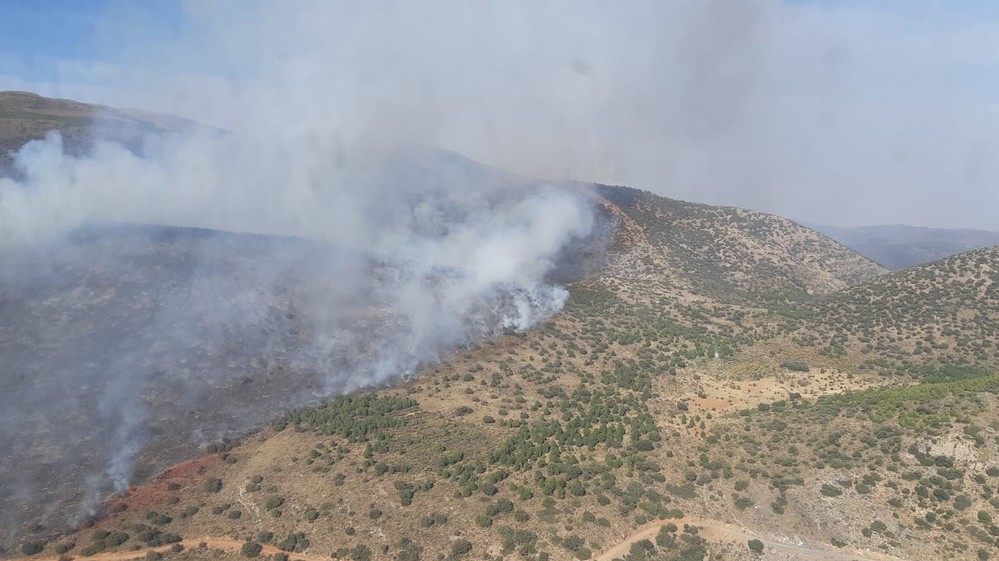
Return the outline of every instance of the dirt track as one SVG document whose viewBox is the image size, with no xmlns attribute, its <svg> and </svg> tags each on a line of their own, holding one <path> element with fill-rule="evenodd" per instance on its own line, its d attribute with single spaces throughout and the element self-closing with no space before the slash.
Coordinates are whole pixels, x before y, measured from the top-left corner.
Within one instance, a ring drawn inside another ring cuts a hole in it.
<svg viewBox="0 0 999 561">
<path fill-rule="evenodd" d="M 853 552 L 786 544 L 741 528 L 716 521 L 685 518 L 649 523 L 636 530 L 621 541 L 595 557 L 593 561 L 609 561 L 626 556 L 632 544 L 645 539 L 654 541 L 661 527 L 672 523 L 682 528 L 684 524 L 698 527 L 700 536 L 710 542 L 719 541 L 743 545 L 750 539 L 758 539 L 764 543 L 766 553 L 780 552 L 786 554 L 784 558 L 791 560 L 824 561 L 906 561 L 899 558 L 874 552 Z M 239 553 L 244 542 L 227 538 L 213 537 L 183 539 L 181 543 L 187 549 L 196 549 L 203 542 L 210 548 Z M 86 558 L 90 561 L 125 561 L 144 558 L 149 551 L 168 552 L 171 545 L 136 550 L 102 553 Z M 307 561 L 329 561 L 329 557 L 295 553 L 290 555 L 296 560 Z M 261 555 L 268 555 L 281 552 L 277 547 L 263 544 Z M 31 557 L 31 561 L 58 561 L 58 557 Z"/>
<path fill-rule="evenodd" d="M 151 548 L 145 548 L 133 551 L 121 551 L 102 553 L 87 557 L 76 556 L 71 553 L 67 554 L 78 559 L 86 559 L 90 561 L 125 561 L 144 558 L 149 551 L 169 552 L 171 545 Z M 184 539 L 181 543 L 186 549 L 197 549 L 201 543 L 205 543 L 209 549 L 217 549 L 239 553 L 245 542 L 226 538 L 212 537 Z M 299 553 L 289 553 L 295 560 L 310 561 L 331 561 L 328 556 L 323 557 Z M 282 552 L 279 548 L 268 545 L 262 545 L 261 556 Z M 59 557 L 33 557 L 20 559 L 35 561 L 58 561 Z"/>
<path fill-rule="evenodd" d="M 645 539 L 654 541 L 661 527 L 673 523 L 682 528 L 684 524 L 699 527 L 699 535 L 709 542 L 718 541 L 739 544 L 744 548 L 749 539 L 757 539 L 764 542 L 764 553 L 780 552 L 788 554 L 785 558 L 813 561 L 905 561 L 899 558 L 873 552 L 864 552 L 852 553 L 847 550 L 835 550 L 786 544 L 741 528 L 716 521 L 686 518 L 666 521 L 658 521 L 647 524 L 636 530 L 620 542 L 595 557 L 593 561 L 611 561 L 616 558 L 622 558 L 628 554 L 632 544 Z"/>
</svg>

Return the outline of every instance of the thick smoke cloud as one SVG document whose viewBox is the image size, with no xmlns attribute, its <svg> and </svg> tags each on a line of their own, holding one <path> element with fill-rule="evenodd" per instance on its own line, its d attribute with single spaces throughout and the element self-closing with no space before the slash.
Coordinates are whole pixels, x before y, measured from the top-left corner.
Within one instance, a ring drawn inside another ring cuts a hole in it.
<svg viewBox="0 0 999 561">
<path fill-rule="evenodd" d="M 325 143 L 316 132 L 304 139 L 199 129 L 150 137 L 138 148 L 103 141 L 82 157 L 64 154 L 58 133 L 25 146 L 16 156 L 17 178 L 0 179 L 0 310 L 0 355 L 4 357 L 0 473 L 0 488 L 10 541 L 27 522 L 41 519 L 53 527 L 93 511 L 109 492 L 125 492 L 137 471 L 147 476 L 211 440 L 237 435 L 286 409 L 409 376 L 457 351 L 509 331 L 525 331 L 562 309 L 569 293 L 549 280 L 563 254 L 598 233 L 591 199 L 583 188 L 538 184 L 475 164 L 456 155 L 409 144 Z M 38 510 L 58 504 L 64 510 L 51 516 Z M 39 423 L 37 416 L 56 410 L 59 416 Z M 176 230 L 177 225 L 212 230 Z"/>
<path fill-rule="evenodd" d="M 458 2 L 190 2 L 179 26 L 140 24 L 120 11 L 109 14 L 96 34 L 105 50 L 100 63 L 64 62 L 59 83 L 40 83 L 0 73 L 0 86 L 177 113 L 237 131 L 263 122 L 280 131 L 336 128 L 342 137 L 383 141 L 415 138 L 527 176 L 626 184 L 687 200 L 750 207 L 816 223 L 853 224 L 897 223 L 999 230 L 997 176 L 999 82 L 994 77 L 999 11 L 993 4 L 973 1 L 877 0 L 871 2 L 679 0 L 619 3 L 551 1 L 462 4 Z"/>
<path fill-rule="evenodd" d="M 237 107 L 241 117 L 226 130 L 203 125 L 146 136 L 124 146 L 96 127 L 94 147 L 82 155 L 68 155 L 57 132 L 23 147 L 15 156 L 15 174 L 0 181 L 0 341 L 5 391 L 0 399 L 0 496 L 4 497 L 0 542 L 10 546 L 30 523 L 40 521 L 53 529 L 90 512 L 111 492 L 123 493 L 136 475 L 147 476 L 206 442 L 245 431 L 288 408 L 409 376 L 457 351 L 506 332 L 527 330 L 562 309 L 569 293 L 552 281 L 559 259 L 580 244 L 601 244 L 591 196 L 581 187 L 543 184 L 492 169 L 434 147 L 441 114 L 412 88 L 421 81 L 406 58 L 356 74 L 358 63 L 386 37 L 363 37 L 375 21 L 354 29 L 317 3 L 274 13 L 275 4 L 227 6 L 241 16 L 228 22 L 217 6 L 197 4 L 190 52 L 178 46 L 169 56 L 221 70 L 222 89 L 189 89 L 198 106 L 216 111 L 219 123 Z M 368 48 L 345 49 L 330 31 L 353 35 Z M 261 36 L 283 38 L 262 49 Z M 172 63 L 167 61 L 158 77 L 167 80 Z M 333 31 L 318 25 L 320 18 L 335 24 Z"/>
</svg>

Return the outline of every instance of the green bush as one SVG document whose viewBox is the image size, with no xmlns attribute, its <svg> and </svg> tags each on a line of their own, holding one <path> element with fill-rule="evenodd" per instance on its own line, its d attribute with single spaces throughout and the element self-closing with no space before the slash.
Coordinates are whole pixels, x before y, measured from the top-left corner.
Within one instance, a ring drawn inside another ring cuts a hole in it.
<svg viewBox="0 0 999 561">
<path fill-rule="evenodd" d="M 838 487 L 827 483 L 822 485 L 820 489 L 820 493 L 824 496 L 829 497 L 837 497 L 843 494 L 843 491 Z"/>
<path fill-rule="evenodd" d="M 304 533 L 299 532 L 289 534 L 287 537 L 275 544 L 278 549 L 290 552 L 300 552 L 308 548 L 310 544 L 309 541 Z"/>
<path fill-rule="evenodd" d="M 451 556 L 456 557 L 462 556 L 472 551 L 473 547 L 471 542 L 465 539 L 460 539 L 453 542 L 451 548 Z"/>
<path fill-rule="evenodd" d="M 788 370 L 799 372 L 810 372 L 810 367 L 806 362 L 800 361 L 788 361 L 780 363 L 780 366 Z"/>
<path fill-rule="evenodd" d="M 351 551 L 350 558 L 354 561 L 369 561 L 371 557 L 371 551 L 369 547 L 363 544 L 357 546 Z"/>
<path fill-rule="evenodd" d="M 38 554 L 43 550 L 44 546 L 44 542 L 36 541 L 31 541 L 21 544 L 21 552 L 25 555 L 29 556 Z"/>
<path fill-rule="evenodd" d="M 242 555 L 248 558 L 257 558 L 262 550 L 262 545 L 258 543 L 249 541 L 243 544 L 241 548 Z"/>
</svg>

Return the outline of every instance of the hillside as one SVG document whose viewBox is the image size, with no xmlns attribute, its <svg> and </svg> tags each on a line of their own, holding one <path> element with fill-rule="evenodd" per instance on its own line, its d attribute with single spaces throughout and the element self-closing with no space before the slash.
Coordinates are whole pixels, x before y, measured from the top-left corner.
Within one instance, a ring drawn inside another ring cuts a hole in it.
<svg viewBox="0 0 999 561">
<path fill-rule="evenodd" d="M 877 362 L 891 361 L 896 364 L 919 363 L 929 358 L 948 362 L 986 364 L 999 358 L 999 246 L 960 254 L 929 264 L 884 276 L 867 283 L 813 301 L 802 311 L 811 318 L 796 328 L 795 338 L 800 344 L 815 347 L 832 356 L 850 353 L 868 356 Z"/>
<path fill-rule="evenodd" d="M 215 536 L 317 558 L 364 559 L 418 559 L 499 556 L 521 559 L 588 559 L 609 551 L 627 551 L 626 559 L 703 559 L 709 553 L 729 559 L 757 559 L 747 546 L 749 538 L 785 559 L 970 559 L 995 551 L 997 454 L 996 377 L 986 368 L 927 366 L 902 377 L 853 363 L 854 355 L 836 356 L 775 337 L 754 338 L 747 330 L 788 317 L 757 310 L 720 329 L 686 327 L 656 312 L 655 306 L 616 295 L 614 280 L 596 277 L 575 285 L 568 310 L 541 330 L 506 337 L 466 353 L 404 385 L 297 411 L 276 420 L 268 429 L 174 469 L 108 506 L 109 516 L 70 539 L 56 540 L 43 548 L 50 553 L 66 548 L 82 555 L 190 538 L 184 550 L 166 555 L 197 559 L 226 555 L 225 549 L 195 546 L 201 536 Z M 988 253 L 937 265 L 940 286 L 961 287 L 970 270 L 991 274 Z M 815 303 L 812 317 L 796 319 L 803 331 L 826 323 L 821 302 L 880 293 L 868 284 Z M 873 285 L 911 293 L 909 284 L 922 277 L 906 272 L 874 281 Z M 650 541 L 627 541 L 634 531 Z M 930 351 L 924 360 L 949 359 Z M 968 297 L 956 287 L 953 298 Z"/>
<path fill-rule="evenodd" d="M 695 291 L 724 298 L 736 295 L 755 302 L 768 297 L 826 293 L 866 281 L 885 272 L 882 268 L 826 237 L 781 217 L 732 207 L 717 207 L 674 200 L 630 188 L 601 186 L 596 191 L 623 212 L 635 233 L 631 241 L 639 241 L 646 254 L 627 268 L 633 273 L 660 277 L 664 274 Z"/>
<path fill-rule="evenodd" d="M 999 419 L 997 413 L 997 252 L 993 247 L 894 274 L 816 232 L 782 218 L 740 209 L 684 203 L 625 187 L 571 185 L 591 202 L 598 221 L 593 234 L 562 250 L 550 277 L 570 287 L 565 308 L 533 330 L 518 331 L 489 320 L 512 301 L 502 292 L 464 318 L 476 328 L 456 345 L 439 347 L 443 363 L 423 359 L 414 375 L 376 378 L 383 386 L 327 398 L 360 387 L 352 376 L 386 371 L 384 358 L 433 345 L 434 339 L 406 338 L 413 330 L 388 308 L 406 264 L 307 240 L 166 227 L 98 227 L 76 233 L 57 250 L 0 256 L 0 353 L 4 357 L 5 413 L 23 400 L 33 413 L 7 421 L 0 436 L 4 557 L 122 559 L 329 559 L 417 561 L 421 559 L 552 560 L 852 560 L 989 559 L 999 554 Z M 108 498 L 99 513 L 80 512 L 90 464 L 109 457 L 135 461 L 141 469 L 126 493 Z M 451 154 L 430 152 L 402 165 L 430 187 L 439 177 L 497 183 L 524 181 Z M 344 263 L 369 282 L 365 294 L 344 289 Z M 416 285 L 443 287 L 456 272 L 436 269 Z M 353 336 L 332 352 L 325 324 Z M 72 383 L 76 372 L 88 372 L 89 384 Z"/>
<path fill-rule="evenodd" d="M 955 254 L 999 244 L 999 233 L 981 230 L 931 228 L 900 225 L 869 226 L 863 227 L 840 227 L 808 224 L 808 226 L 826 235 L 891 270 L 900 270 L 941 259 Z"/>
<path fill-rule="evenodd" d="M 113 140 L 129 146 L 136 145 L 144 135 L 170 130 L 182 130 L 186 128 L 201 126 L 192 121 L 172 116 L 134 110 L 125 110 L 61 99 L 46 98 L 30 92 L 4 91 L 0 93 L 0 176 L 11 172 L 10 167 L 13 160 L 10 153 L 19 149 L 27 142 L 43 138 L 49 131 L 56 130 L 62 135 L 65 151 L 74 154 L 82 153 L 97 139 Z"/>
</svg>

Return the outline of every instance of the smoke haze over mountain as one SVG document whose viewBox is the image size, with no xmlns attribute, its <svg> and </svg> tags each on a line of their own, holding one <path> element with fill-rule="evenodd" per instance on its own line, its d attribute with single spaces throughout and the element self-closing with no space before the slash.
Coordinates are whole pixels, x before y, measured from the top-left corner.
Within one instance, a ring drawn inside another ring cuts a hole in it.
<svg viewBox="0 0 999 561">
<path fill-rule="evenodd" d="M 112 3 L 96 22 L 91 60 L 62 60 L 52 65 L 58 78 L 0 74 L 0 86 L 170 112 L 293 146 L 304 138 L 319 144 L 414 142 L 448 148 L 501 168 L 535 177 L 630 184 L 682 199 L 750 207 L 819 223 L 842 224 L 897 223 L 999 230 L 996 176 L 998 83 L 992 75 L 999 10 L 989 3 L 881 0 L 869 3 L 759 0 L 740 2 L 677 0 L 620 5 L 592 2 L 513 2 L 464 5 L 459 3 L 229 2 L 168 3 L 168 14 Z"/>
</svg>

